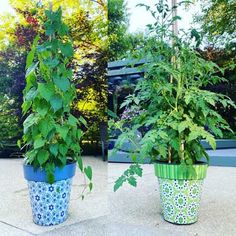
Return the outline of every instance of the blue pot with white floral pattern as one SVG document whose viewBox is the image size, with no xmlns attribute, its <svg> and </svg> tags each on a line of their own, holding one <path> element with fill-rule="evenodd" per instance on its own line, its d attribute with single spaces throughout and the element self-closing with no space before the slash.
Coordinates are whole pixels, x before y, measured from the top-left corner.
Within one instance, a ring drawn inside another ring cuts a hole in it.
<svg viewBox="0 0 236 236">
<path fill-rule="evenodd" d="M 206 176 L 208 164 L 204 163 L 198 163 L 192 166 L 195 171 L 183 171 L 183 166 L 176 164 L 171 164 L 160 162 L 154 164 L 155 174 L 158 178 L 159 185 L 160 189 L 160 197 L 161 209 L 163 216 L 165 220 L 171 223 L 183 225 L 188 224 L 192 224 L 197 222 L 202 190 L 203 182 Z"/>
<path fill-rule="evenodd" d="M 28 183 L 29 192 L 31 203 L 33 218 L 34 223 L 38 225 L 45 226 L 57 225 L 65 221 L 68 217 L 68 212 L 70 196 L 72 181 L 72 179 L 75 174 L 76 167 L 76 163 L 71 163 L 62 168 L 56 167 L 54 175 L 55 177 L 55 181 L 52 185 L 47 182 L 46 171 L 40 169 L 34 170 L 33 166 L 29 165 L 23 165 L 24 172 L 24 176 Z"/>
</svg>

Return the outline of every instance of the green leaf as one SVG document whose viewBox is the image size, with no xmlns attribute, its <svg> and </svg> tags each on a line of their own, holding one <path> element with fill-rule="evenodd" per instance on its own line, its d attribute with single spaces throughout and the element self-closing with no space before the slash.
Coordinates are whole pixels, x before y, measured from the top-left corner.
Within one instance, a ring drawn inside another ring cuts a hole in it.
<svg viewBox="0 0 236 236">
<path fill-rule="evenodd" d="M 26 61 L 26 69 L 28 69 L 32 64 L 34 59 L 35 49 L 33 49 L 28 53 Z"/>
<path fill-rule="evenodd" d="M 217 149 L 216 148 L 216 142 L 214 137 L 212 136 L 214 135 L 209 134 L 205 137 L 207 142 L 209 143 L 213 150 Z"/>
<path fill-rule="evenodd" d="M 127 179 L 129 184 L 135 187 L 137 186 L 137 182 L 136 179 L 132 176 L 131 176 Z"/>
<path fill-rule="evenodd" d="M 67 136 L 65 141 L 68 146 L 70 146 L 71 145 L 73 141 L 72 142 L 72 137 L 69 135 Z"/>
<path fill-rule="evenodd" d="M 48 16 L 46 17 L 50 19 L 52 14 L 52 11 L 50 10 L 45 10 L 45 15 Z"/>
<path fill-rule="evenodd" d="M 59 151 L 62 156 L 65 157 L 68 151 L 68 148 L 66 144 L 60 144 L 59 147 Z"/>
<path fill-rule="evenodd" d="M 92 168 L 89 166 L 88 166 L 84 168 L 84 172 L 89 180 L 92 180 Z"/>
<path fill-rule="evenodd" d="M 47 137 L 48 133 L 54 128 L 54 125 L 51 120 L 47 119 L 42 119 L 39 123 L 38 127 L 41 133 L 44 137 Z"/>
<path fill-rule="evenodd" d="M 59 42 L 59 40 L 55 39 L 54 38 L 51 42 L 51 47 L 54 52 L 57 53 Z"/>
<path fill-rule="evenodd" d="M 38 140 L 37 138 L 34 142 L 34 148 L 36 149 L 40 148 L 44 146 L 46 141 L 40 138 Z"/>
<path fill-rule="evenodd" d="M 39 83 L 38 86 L 38 90 L 40 94 L 45 100 L 50 101 L 52 96 L 53 96 L 55 91 L 54 88 L 53 84 L 51 83 L 47 84 L 49 83 L 45 84 L 47 83 Z"/>
<path fill-rule="evenodd" d="M 40 62 L 38 62 L 33 64 L 27 69 L 26 74 L 25 76 L 26 78 L 34 72 L 35 72 L 36 69 L 39 63 Z"/>
<path fill-rule="evenodd" d="M 51 68 L 56 68 L 54 67 L 58 66 L 59 62 L 60 61 L 56 58 L 53 59 L 49 58 L 48 59 L 44 61 L 45 65 L 49 66 Z"/>
<path fill-rule="evenodd" d="M 76 117 L 71 114 L 70 114 L 68 118 L 68 124 L 72 126 L 77 127 L 78 119 Z"/>
<path fill-rule="evenodd" d="M 27 152 L 26 153 L 25 155 L 27 159 L 27 163 L 32 164 L 32 163 L 34 160 L 37 154 L 37 151 L 36 150 L 32 150 Z"/>
<path fill-rule="evenodd" d="M 20 149 L 21 147 L 21 140 L 19 140 L 21 139 L 17 140 L 17 145 Z"/>
<path fill-rule="evenodd" d="M 38 161 L 41 166 L 48 161 L 49 157 L 49 152 L 45 150 L 42 149 L 38 151 L 37 158 Z"/>
<path fill-rule="evenodd" d="M 40 99 L 36 106 L 36 108 L 35 108 L 38 113 L 42 116 L 44 116 L 48 113 L 48 109 L 49 109 L 47 101 L 43 100 L 45 99 Z"/>
<path fill-rule="evenodd" d="M 172 18 L 172 22 L 177 21 L 175 20 L 180 20 L 183 19 L 179 16 L 175 16 Z"/>
<path fill-rule="evenodd" d="M 67 158 L 65 157 L 65 153 L 64 155 L 59 155 L 58 158 L 61 162 L 62 165 L 65 166 L 67 162 Z"/>
<path fill-rule="evenodd" d="M 114 118 L 114 119 L 118 118 L 116 114 L 112 111 L 108 109 L 108 113 L 107 111 L 109 117 Z"/>
<path fill-rule="evenodd" d="M 66 57 L 72 57 L 73 55 L 73 48 L 71 44 L 72 43 L 66 42 L 68 43 L 61 43 L 59 46 L 63 55 Z"/>
<path fill-rule="evenodd" d="M 77 156 L 77 161 L 79 168 L 81 171 L 82 173 L 83 171 L 83 162 L 81 156 Z"/>
<path fill-rule="evenodd" d="M 180 146 L 178 138 L 172 138 L 170 141 L 171 146 L 174 150 L 178 151 L 180 147 Z"/>
<path fill-rule="evenodd" d="M 137 164 L 137 165 L 132 166 L 132 169 L 134 172 L 136 174 L 140 177 L 142 177 L 142 171 L 143 171 L 141 167 L 139 167 L 141 166 Z"/>
<path fill-rule="evenodd" d="M 34 99 L 37 95 L 38 92 L 35 87 L 34 87 L 30 89 L 24 97 L 26 101 L 30 101 Z"/>
<path fill-rule="evenodd" d="M 36 82 L 37 78 L 36 75 L 31 73 L 26 79 L 26 86 L 24 90 L 24 93 L 28 92 L 32 86 L 37 86 Z"/>
<path fill-rule="evenodd" d="M 24 128 L 24 133 L 27 133 L 28 128 L 35 124 L 37 124 L 37 123 L 39 119 L 39 118 L 38 116 L 34 114 L 30 114 L 26 119 L 23 124 Z"/>
<path fill-rule="evenodd" d="M 55 179 L 54 177 L 55 165 L 54 163 L 47 163 L 45 168 L 47 176 L 48 183 L 50 184 L 54 183 Z"/>
<path fill-rule="evenodd" d="M 80 153 L 81 149 L 79 144 L 77 143 L 72 143 L 71 145 L 71 149 L 75 152 L 73 153 Z"/>
<path fill-rule="evenodd" d="M 78 129 L 76 133 L 76 138 L 79 139 L 82 137 L 83 133 L 81 129 Z"/>
<path fill-rule="evenodd" d="M 28 53 L 26 61 L 26 69 L 28 69 L 31 65 L 33 63 L 36 47 L 36 46 L 40 38 L 40 37 L 41 36 L 37 35 L 34 40 L 33 42 L 31 51 Z"/>
<path fill-rule="evenodd" d="M 50 104 L 51 104 L 54 111 L 55 112 L 62 108 L 63 104 L 63 103 L 62 99 L 60 95 L 54 95 L 50 100 Z"/>
<path fill-rule="evenodd" d="M 191 131 L 188 137 L 188 140 L 189 142 L 196 139 L 200 136 L 202 135 L 198 132 L 200 131 L 194 131 L 196 130 L 192 131 Z"/>
<path fill-rule="evenodd" d="M 63 139 L 64 140 L 66 140 L 69 129 L 67 126 L 57 126 L 56 131 L 57 129 L 57 131 Z"/>
<path fill-rule="evenodd" d="M 159 136 L 163 139 L 167 140 L 168 138 L 168 134 L 166 132 L 162 131 L 160 131 L 159 134 Z"/>
<path fill-rule="evenodd" d="M 126 179 L 123 175 L 119 177 L 115 182 L 114 189 L 113 189 L 115 193 L 120 187 L 121 187 L 126 180 Z"/>
<path fill-rule="evenodd" d="M 89 190 L 91 191 L 93 187 L 93 185 L 91 181 L 89 184 Z"/>
<path fill-rule="evenodd" d="M 58 152 L 58 150 L 59 144 L 57 143 L 53 144 L 52 143 L 49 147 L 50 152 L 55 156 L 57 156 Z"/>
<path fill-rule="evenodd" d="M 80 115 L 79 120 L 84 126 L 87 126 L 87 121 L 81 116 Z"/>
<path fill-rule="evenodd" d="M 54 81 L 58 88 L 59 88 L 64 92 L 65 92 L 69 89 L 70 85 L 70 83 L 68 79 L 67 78 L 57 77 L 53 79 L 55 80 Z"/>
<path fill-rule="evenodd" d="M 186 160 L 186 164 L 188 165 L 192 165 L 193 164 L 193 160 L 189 158 L 187 159 Z"/>
<path fill-rule="evenodd" d="M 165 158 L 167 157 L 167 146 L 163 144 L 161 144 L 158 146 L 158 150 L 161 156 Z"/>
<path fill-rule="evenodd" d="M 50 26 L 46 28 L 45 34 L 48 36 L 50 36 L 55 32 L 53 26 Z"/>
<path fill-rule="evenodd" d="M 60 36 L 63 36 L 67 34 L 69 30 L 68 26 L 66 24 L 62 23 L 60 28 L 59 28 L 58 32 Z"/>
<path fill-rule="evenodd" d="M 178 130 L 180 134 L 182 132 L 189 127 L 189 122 L 187 121 L 182 121 L 184 122 L 180 122 L 178 126 Z"/>
<path fill-rule="evenodd" d="M 32 101 L 25 101 L 22 105 L 23 116 L 24 115 L 25 115 L 31 106 L 32 105 Z"/>
</svg>

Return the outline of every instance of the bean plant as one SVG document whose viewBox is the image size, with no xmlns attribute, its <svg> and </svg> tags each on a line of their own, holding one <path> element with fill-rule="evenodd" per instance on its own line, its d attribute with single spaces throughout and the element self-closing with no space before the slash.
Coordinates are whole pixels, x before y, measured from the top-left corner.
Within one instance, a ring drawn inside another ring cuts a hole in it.
<svg viewBox="0 0 236 236">
<path fill-rule="evenodd" d="M 33 165 L 36 170 L 38 168 L 47 170 L 46 171 L 49 184 L 54 182 L 54 171 L 56 167 L 63 167 L 70 162 L 77 161 L 79 167 L 81 171 L 90 180 L 89 187 L 92 190 L 92 170 L 90 166 L 84 168 L 81 153 L 80 140 L 83 134 L 80 125 L 87 125 L 85 120 L 81 115 L 78 119 L 71 114 L 71 105 L 76 94 L 76 88 L 72 82 L 73 76 L 73 72 L 70 67 L 70 63 L 73 57 L 73 49 L 67 25 L 62 22 L 62 11 L 60 7 L 57 11 L 46 10 L 43 25 L 43 33 L 35 38 L 32 48 L 27 57 L 26 68 L 26 86 L 24 90 L 24 102 L 22 106 L 23 112 L 28 115 L 24 123 L 24 129 L 23 142 L 27 149 L 25 156 L 27 164 Z"/>
<path fill-rule="evenodd" d="M 115 192 L 125 181 L 136 187 L 136 177 L 142 176 L 142 169 L 140 165 L 146 158 L 150 158 L 151 162 L 160 161 L 173 164 L 180 164 L 183 170 L 194 175 L 194 170 L 193 165 L 199 162 L 204 156 L 208 161 L 209 157 L 201 143 L 202 139 L 206 140 L 214 150 L 216 147 L 216 142 L 215 138 L 223 136 L 222 130 L 231 130 L 227 123 L 216 110 L 217 105 L 221 104 L 225 108 L 229 106 L 235 106 L 231 99 L 223 95 L 208 91 L 203 88 L 208 85 L 226 81 L 223 76 L 224 70 L 213 62 L 204 60 L 193 46 L 194 38 L 187 41 L 180 37 L 175 36 L 170 29 L 173 23 L 181 18 L 178 16 L 172 17 L 172 13 L 177 6 L 172 9 L 166 2 L 162 0 L 155 4 L 155 10 L 141 3 L 149 11 L 155 19 L 155 24 L 148 25 L 150 33 L 150 38 L 145 46 L 134 54 L 136 58 L 145 58 L 147 62 L 144 66 L 145 73 L 144 78 L 137 85 L 133 94 L 127 96 L 121 107 L 125 107 L 132 111 L 143 111 L 138 115 L 131 118 L 128 126 L 125 119 L 119 121 L 113 122 L 114 128 L 119 128 L 122 132 L 116 143 L 116 150 L 128 140 L 134 144 L 134 151 L 130 154 L 134 162 L 115 183 L 114 188 Z M 137 141 L 135 137 L 137 130 L 142 130 L 142 139 Z"/>
</svg>

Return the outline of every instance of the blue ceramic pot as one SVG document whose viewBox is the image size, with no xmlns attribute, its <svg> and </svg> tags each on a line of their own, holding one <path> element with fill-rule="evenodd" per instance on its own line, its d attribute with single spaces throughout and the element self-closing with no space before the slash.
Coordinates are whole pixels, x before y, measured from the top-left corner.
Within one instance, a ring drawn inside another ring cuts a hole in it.
<svg viewBox="0 0 236 236">
<path fill-rule="evenodd" d="M 56 167 L 55 172 L 55 182 L 52 184 L 47 183 L 46 172 L 43 170 L 37 169 L 35 172 L 33 166 L 29 165 L 23 165 L 24 172 L 24 176 L 28 183 L 29 193 L 30 197 L 34 223 L 38 225 L 47 226 L 59 224 L 63 222 L 67 219 L 68 215 L 68 208 L 69 204 L 72 181 L 76 168 L 76 163 L 67 164 L 63 169 Z"/>
</svg>

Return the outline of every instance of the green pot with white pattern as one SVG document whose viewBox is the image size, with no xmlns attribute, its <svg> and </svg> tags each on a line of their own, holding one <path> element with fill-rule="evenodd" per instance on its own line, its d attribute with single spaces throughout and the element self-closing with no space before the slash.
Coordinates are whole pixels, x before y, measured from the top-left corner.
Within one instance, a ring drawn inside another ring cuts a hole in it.
<svg viewBox="0 0 236 236">
<path fill-rule="evenodd" d="M 165 220 L 171 223 L 183 225 L 188 224 L 192 224 L 197 222 L 202 190 L 203 182 L 206 176 L 208 164 L 201 162 L 193 165 L 194 171 L 183 171 L 183 166 L 176 164 L 170 164 L 162 162 L 158 162 L 154 164 L 155 174 L 158 178 L 160 191 L 161 211 Z"/>
</svg>

